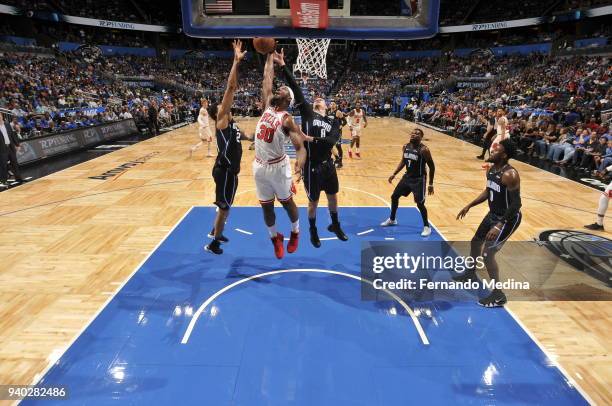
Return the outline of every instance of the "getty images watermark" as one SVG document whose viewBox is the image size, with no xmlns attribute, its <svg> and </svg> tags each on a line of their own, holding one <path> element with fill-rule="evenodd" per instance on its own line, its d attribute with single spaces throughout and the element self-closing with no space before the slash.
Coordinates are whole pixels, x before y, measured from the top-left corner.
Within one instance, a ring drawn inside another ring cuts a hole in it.
<svg viewBox="0 0 612 406">
<path fill-rule="evenodd" d="M 521 272 L 509 272 L 507 264 L 499 264 L 501 278 L 495 280 L 488 277 L 485 257 L 470 255 L 470 242 L 424 241 L 401 242 L 397 241 L 380 241 L 376 242 L 363 242 L 361 254 L 361 277 L 369 282 L 361 285 L 362 300 L 389 300 L 389 292 L 404 298 L 425 301 L 432 300 L 469 301 L 493 289 L 516 291 L 529 291 L 532 286 L 531 281 L 524 279 Z M 467 278 L 459 278 L 467 272 L 473 275 L 474 270 L 479 277 Z"/>
<path fill-rule="evenodd" d="M 380 277 L 371 280 L 375 289 L 392 290 L 422 290 L 426 289 L 437 290 L 500 289 L 530 289 L 530 282 L 522 282 L 511 279 L 499 281 L 493 280 L 477 280 L 473 279 L 464 281 L 446 280 L 432 280 L 430 273 L 444 271 L 451 274 L 460 275 L 469 270 L 479 270 L 486 269 L 484 256 L 471 257 L 473 256 L 449 255 L 444 256 L 438 255 L 426 255 L 423 251 L 418 255 L 413 255 L 406 252 L 397 252 L 393 255 L 381 256 L 373 256 L 371 263 L 372 272 Z M 403 272 L 412 276 L 418 273 L 427 276 L 416 278 L 405 277 L 398 280 L 386 280 L 381 274 L 386 271 Z"/>
</svg>

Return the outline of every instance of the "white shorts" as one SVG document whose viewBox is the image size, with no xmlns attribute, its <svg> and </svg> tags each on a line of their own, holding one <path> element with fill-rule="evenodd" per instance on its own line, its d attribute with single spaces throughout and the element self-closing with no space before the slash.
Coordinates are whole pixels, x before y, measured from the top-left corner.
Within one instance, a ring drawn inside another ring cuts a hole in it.
<svg viewBox="0 0 612 406">
<path fill-rule="evenodd" d="M 201 140 L 211 142 L 212 140 L 212 135 L 211 131 L 209 127 L 200 127 L 199 130 L 199 137 Z"/>
<path fill-rule="evenodd" d="M 362 128 L 363 127 L 353 127 L 349 130 L 351 131 L 351 136 L 354 138 L 359 137 L 361 136 Z"/>
<path fill-rule="evenodd" d="M 285 159 L 275 164 L 263 164 L 256 161 L 253 162 L 253 170 L 255 181 L 257 197 L 261 203 L 269 203 L 274 202 L 275 198 L 282 202 L 288 201 L 293 197 L 294 191 L 291 165 L 289 157 L 285 155 Z"/>
</svg>

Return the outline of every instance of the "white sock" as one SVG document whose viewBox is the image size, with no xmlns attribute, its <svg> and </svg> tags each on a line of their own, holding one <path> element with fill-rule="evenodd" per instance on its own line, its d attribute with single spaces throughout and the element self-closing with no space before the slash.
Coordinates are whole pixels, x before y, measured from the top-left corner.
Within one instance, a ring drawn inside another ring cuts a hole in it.
<svg viewBox="0 0 612 406">
<path fill-rule="evenodd" d="M 605 216 L 608 207 L 609 201 L 608 195 L 606 194 L 601 194 L 599 201 L 599 205 L 597 213 L 598 213 L 597 222 L 598 225 L 603 225 L 604 216 Z"/>
<path fill-rule="evenodd" d="M 271 225 L 273 226 L 269 226 L 268 229 L 270 237 L 272 238 L 276 237 L 277 233 L 275 225 Z"/>
<path fill-rule="evenodd" d="M 291 227 L 292 232 L 297 233 L 299 233 L 299 220 L 292 222 Z"/>
</svg>

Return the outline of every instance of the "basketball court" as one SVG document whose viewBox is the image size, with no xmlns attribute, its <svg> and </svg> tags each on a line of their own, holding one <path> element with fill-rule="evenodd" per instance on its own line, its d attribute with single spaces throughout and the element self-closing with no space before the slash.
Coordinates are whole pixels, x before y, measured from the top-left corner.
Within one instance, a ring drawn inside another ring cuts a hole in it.
<svg viewBox="0 0 612 406">
<path fill-rule="evenodd" d="M 420 215 L 411 198 L 401 199 L 397 227 L 379 227 L 388 216 L 393 186 L 387 181 L 415 124 L 396 118 L 371 118 L 362 138 L 362 160 L 345 157 L 340 176 L 339 215 L 350 241 L 342 242 L 326 230 L 328 216 L 324 197 L 318 212 L 322 248 L 315 249 L 308 242 L 306 212 L 307 198 L 301 183 L 296 197 L 303 231 L 298 252 L 275 259 L 257 199 L 251 164 L 255 156 L 245 142 L 238 191 L 224 234 L 230 239 L 219 257 L 203 251 L 215 214 L 212 169 L 215 158 L 206 158 L 204 148 L 189 157 L 189 149 L 197 135 L 197 124 L 180 128 L 12 189 L 0 195 L 0 249 L 3 253 L 0 287 L 0 383 L 67 387 L 68 399 L 24 400 L 19 404 L 98 405 L 122 404 L 239 405 L 280 405 L 539 404 L 554 405 L 611 404 L 610 336 L 612 315 L 609 286 L 575 269 L 562 281 L 565 291 L 596 293 L 593 300 L 568 300 L 568 294 L 555 300 L 512 300 L 504 308 L 488 309 L 476 305 L 479 293 L 464 292 L 441 300 L 410 300 L 390 294 L 383 300 L 363 300 L 362 256 L 364 247 L 377 242 L 422 243 Z M 436 164 L 435 194 L 426 199 L 433 231 L 426 241 L 469 241 L 487 210 L 485 205 L 474 207 L 464 220 L 456 220 L 457 213 L 485 188 L 485 172 L 475 157 L 480 148 L 429 128 L 421 127 Z M 548 230 L 578 230 L 596 215 L 597 190 L 513 160 L 521 178 L 523 221 L 511 241 L 532 241 Z M 354 38 L 423 38 L 436 33 L 438 1 L 423 1 L 421 13 L 399 28 L 381 18 L 376 26 L 360 21 Z M 209 38 L 246 34 L 231 21 L 203 19 L 196 9 L 202 2 L 183 0 L 185 33 Z M 327 38 L 346 38 L 352 22 L 331 10 Z M 277 32 L 255 18 L 253 35 L 300 36 L 289 28 Z M 241 130 L 252 134 L 257 118 L 236 118 Z M 288 233 L 290 225 L 277 204 L 279 231 Z M 538 266 L 528 266 L 519 272 L 538 272 Z M 502 273 L 521 262 L 504 265 Z M 442 281 L 453 275 L 441 273 Z"/>
<path fill-rule="evenodd" d="M 209 204 L 215 194 L 209 175 L 214 160 L 198 156 L 188 160 L 188 149 L 197 128 L 189 126 L 57 173 L 2 194 L 2 250 L 8 253 L 2 273 L 3 347 L 0 351 L 2 382 L 68 385 L 72 395 L 63 404 L 110 404 L 114 398 L 128 402 L 165 404 L 173 399 L 185 404 L 316 404 L 335 398 L 338 404 L 403 404 L 415 402 L 442 404 L 450 397 L 461 403 L 478 403 L 487 398 L 503 404 L 541 403 L 564 404 L 607 403 L 608 364 L 606 358 L 610 310 L 608 302 L 511 302 L 507 309 L 484 309 L 464 299 L 451 304 L 407 303 L 418 324 L 398 301 L 370 302 L 360 300 L 359 264 L 361 242 L 386 240 L 420 241 L 419 214 L 406 198 L 399 211 L 400 226 L 387 230 L 377 226 L 388 213 L 388 197 L 393 189 L 385 179 L 396 163 L 395 151 L 404 143 L 397 134 L 405 134 L 414 125 L 398 119 L 372 119 L 363 148 L 363 159 L 350 161 L 341 171 L 340 213 L 350 238 L 345 244 L 322 232 L 323 246 L 317 251 L 303 240 L 297 253 L 276 261 L 258 207 L 248 163 L 244 167 L 235 207 L 228 223 L 226 253 L 218 258 L 202 250 L 215 211 Z M 469 240 L 485 210 L 478 208 L 463 223 L 455 220 L 456 212 L 482 187 L 484 172 L 472 159 L 478 148 L 425 128 L 426 141 L 439 165 L 435 196 L 427 199 L 435 231 L 429 239 Z M 513 239 L 527 241 L 545 229 L 579 229 L 599 192 L 517 162 L 524 184 L 524 221 Z M 103 181 L 90 178 L 146 155 L 153 155 L 144 163 Z M 252 130 L 255 120 L 239 120 L 247 131 Z M 296 197 L 300 207 L 307 203 L 302 189 Z M 572 196 L 572 204 L 557 205 L 562 196 Z M 250 162 L 252 151 L 245 152 L 244 163 Z"/>
</svg>

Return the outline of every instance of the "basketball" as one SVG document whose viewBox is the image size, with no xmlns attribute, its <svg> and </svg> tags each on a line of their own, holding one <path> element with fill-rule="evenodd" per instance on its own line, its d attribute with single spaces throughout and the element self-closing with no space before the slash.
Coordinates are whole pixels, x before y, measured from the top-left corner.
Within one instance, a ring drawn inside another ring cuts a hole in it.
<svg viewBox="0 0 612 406">
<path fill-rule="evenodd" d="M 253 45 L 256 51 L 260 53 L 265 55 L 269 53 L 273 52 L 276 46 L 276 42 L 274 38 L 266 37 L 257 37 L 253 39 Z"/>
</svg>

